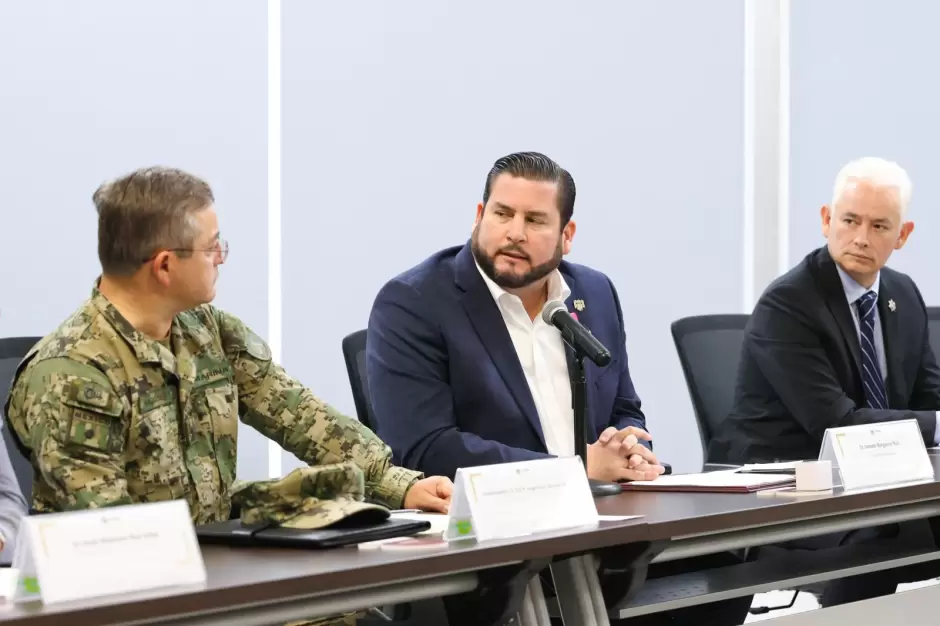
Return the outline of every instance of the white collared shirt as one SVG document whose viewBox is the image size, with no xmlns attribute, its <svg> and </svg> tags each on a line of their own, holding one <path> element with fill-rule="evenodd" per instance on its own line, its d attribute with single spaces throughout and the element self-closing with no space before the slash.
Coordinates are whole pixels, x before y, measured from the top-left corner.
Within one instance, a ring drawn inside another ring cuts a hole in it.
<svg viewBox="0 0 940 626">
<path fill-rule="evenodd" d="M 553 326 L 546 324 L 539 314 L 533 321 L 529 316 L 520 298 L 507 292 L 490 279 L 477 264 L 477 268 L 494 299 L 500 311 L 515 348 L 538 413 L 548 453 L 557 456 L 574 456 L 574 433 L 571 385 L 565 348 L 560 332 Z M 548 278 L 548 300 L 566 301 L 571 292 L 557 268 Z"/>
</svg>

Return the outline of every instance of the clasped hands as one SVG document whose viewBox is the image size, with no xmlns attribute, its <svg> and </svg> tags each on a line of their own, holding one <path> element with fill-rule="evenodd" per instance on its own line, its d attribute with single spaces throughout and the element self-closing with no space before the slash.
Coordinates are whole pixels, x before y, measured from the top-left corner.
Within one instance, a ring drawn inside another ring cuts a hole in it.
<svg viewBox="0 0 940 626">
<path fill-rule="evenodd" d="M 596 442 L 587 447 L 587 471 L 589 478 L 611 482 L 624 481 L 653 480 L 666 471 L 651 450 L 639 442 L 642 441 L 652 441 L 652 436 L 643 429 L 631 426 L 621 430 L 611 427 L 604 430 Z"/>
<path fill-rule="evenodd" d="M 636 427 L 628 427 L 621 430 L 611 427 L 601 433 L 599 440 L 587 448 L 587 473 L 590 478 L 612 482 L 628 480 L 653 480 L 665 472 L 664 468 L 650 449 L 640 443 L 640 441 L 652 441 L 652 436 L 644 430 Z M 440 513 L 448 512 L 454 485 L 447 477 L 433 476 L 417 481 L 409 490 L 403 502 L 403 508 L 411 508 Z"/>
</svg>

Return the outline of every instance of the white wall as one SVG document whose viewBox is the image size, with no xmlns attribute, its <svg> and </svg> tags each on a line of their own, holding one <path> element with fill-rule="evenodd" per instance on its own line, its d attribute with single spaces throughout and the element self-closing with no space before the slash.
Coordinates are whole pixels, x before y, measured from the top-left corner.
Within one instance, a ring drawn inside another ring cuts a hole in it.
<svg viewBox="0 0 940 626">
<path fill-rule="evenodd" d="M 145 165 L 162 164 L 184 168 L 207 179 L 214 188 L 223 236 L 230 240 L 231 254 L 220 275 L 218 304 L 238 315 L 264 336 L 267 327 L 266 164 L 266 9 L 263 2 L 165 0 L 158 5 L 120 0 L 0 2 L 0 233 L 0 336 L 45 335 L 66 318 L 89 294 L 99 269 L 96 252 L 96 215 L 90 197 L 101 181 Z M 244 478 L 267 477 L 266 441 L 249 427 L 240 428 L 239 475 Z"/>
<path fill-rule="evenodd" d="M 146 164 L 163 163 L 190 169 L 213 183 L 232 254 L 223 271 L 218 302 L 264 334 L 281 327 L 285 365 L 320 395 L 350 414 L 354 410 L 339 345 L 342 335 L 364 326 L 374 293 L 385 280 L 437 249 L 465 241 L 489 164 L 510 150 L 537 149 L 554 157 L 573 172 L 580 190 L 575 214 L 579 229 L 571 259 L 608 272 L 623 297 L 632 370 L 661 454 L 681 470 L 697 467 L 700 452 L 686 391 L 669 334 L 669 322 L 690 314 L 739 311 L 768 270 L 756 256 L 745 266 L 744 244 L 783 246 L 781 270 L 821 243 L 816 216 L 839 166 L 856 155 L 878 154 L 899 160 L 913 174 L 915 234 L 891 264 L 915 275 L 929 303 L 940 304 L 940 279 L 933 277 L 929 241 L 937 225 L 932 174 L 938 92 L 928 76 L 938 45 L 932 36 L 940 8 L 911 0 L 777 0 L 790 18 L 788 82 L 779 167 L 789 171 L 781 206 L 764 203 L 745 221 L 744 187 L 756 180 L 745 147 L 745 90 L 767 88 L 745 80 L 745 14 L 758 0 L 570 3 L 561 0 L 463 3 L 425 0 L 394 4 L 375 0 L 341 3 L 283 0 L 283 41 L 267 41 L 266 2 L 166 1 L 157 12 L 148 5 L 107 0 L 92 3 L 35 0 L 0 4 L 0 214 L 4 237 L 0 252 L 0 336 L 47 333 L 86 297 L 97 270 L 92 192 L 101 180 Z M 280 247 L 267 249 L 267 125 L 268 45 L 283 55 L 283 222 Z M 249 478 L 268 475 L 267 445 L 248 430 L 241 436 L 240 475 Z M 268 302 L 269 260 L 284 263 L 281 299 Z M 786 220 L 777 233 L 764 227 L 778 213 Z M 280 303 L 283 314 L 269 320 L 268 305 Z M 757 174 L 772 177 L 776 163 L 766 162 Z"/>
<path fill-rule="evenodd" d="M 326 3 L 284 0 L 283 159 L 284 361 L 288 369 L 345 412 L 355 412 L 339 344 L 344 335 L 365 326 L 374 295 L 385 281 L 439 249 L 466 241 L 489 166 L 500 156 L 517 150 L 543 150 L 571 171 L 579 188 L 574 217 L 579 227 L 570 259 L 607 272 L 617 285 L 624 309 L 632 373 L 661 456 L 680 469 L 695 469 L 701 461 L 700 443 L 669 329 L 670 321 L 685 315 L 739 311 L 742 303 L 743 67 L 743 2 L 571 2 L 567 0 L 463 3 L 434 1 Z"/>
<path fill-rule="evenodd" d="M 893 254 L 888 265 L 913 276 L 929 305 L 940 305 L 940 275 L 935 270 L 938 259 L 935 242 L 940 231 L 940 188 L 933 181 L 940 164 L 936 146 L 940 137 L 940 88 L 935 78 L 935 66 L 940 54 L 940 41 L 936 36 L 940 5 L 912 0 L 830 0 L 826 2 L 792 0 L 792 48 L 790 260 L 793 264 L 824 241 L 820 231 L 819 208 L 831 200 L 833 181 L 841 165 L 856 157 L 872 155 L 896 160 L 911 173 L 914 189 L 909 215 L 916 227 L 905 248 Z"/>
</svg>

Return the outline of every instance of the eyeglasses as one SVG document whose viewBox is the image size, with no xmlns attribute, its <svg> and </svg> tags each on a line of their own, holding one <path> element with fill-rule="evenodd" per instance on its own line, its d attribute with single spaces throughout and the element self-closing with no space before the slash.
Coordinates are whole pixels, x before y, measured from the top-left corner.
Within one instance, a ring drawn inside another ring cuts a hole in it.
<svg viewBox="0 0 940 626">
<path fill-rule="evenodd" d="M 219 255 L 220 264 L 226 261 L 229 251 L 229 245 L 227 240 L 221 239 L 218 239 L 213 247 L 208 249 L 184 248 L 167 249 L 166 251 L 173 252 L 202 252 Z M 148 259 L 143 260 L 142 263 L 148 263 L 157 255 L 155 254 Z"/>
</svg>

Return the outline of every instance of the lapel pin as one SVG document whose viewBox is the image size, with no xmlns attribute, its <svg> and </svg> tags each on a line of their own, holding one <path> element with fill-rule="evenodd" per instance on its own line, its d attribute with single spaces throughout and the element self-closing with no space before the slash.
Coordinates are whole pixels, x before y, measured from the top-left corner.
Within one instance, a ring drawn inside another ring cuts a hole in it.
<svg viewBox="0 0 940 626">
<path fill-rule="evenodd" d="M 573 303 L 575 309 L 580 312 L 584 310 L 585 308 L 585 303 L 583 299 L 576 299 Z"/>
<path fill-rule="evenodd" d="M 896 304 L 894 300 L 889 298 L 888 303 L 888 307 L 891 312 L 895 312 L 896 310 Z"/>
</svg>

